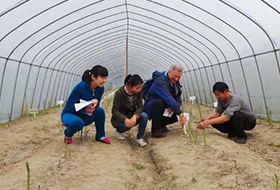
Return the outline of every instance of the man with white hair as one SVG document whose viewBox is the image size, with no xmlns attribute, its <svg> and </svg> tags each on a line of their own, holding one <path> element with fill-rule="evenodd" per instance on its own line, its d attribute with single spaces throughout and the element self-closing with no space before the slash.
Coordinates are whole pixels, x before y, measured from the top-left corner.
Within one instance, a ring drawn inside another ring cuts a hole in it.
<svg viewBox="0 0 280 190">
<path fill-rule="evenodd" d="M 181 65 L 177 64 L 172 64 L 167 72 L 163 72 L 155 71 L 153 73 L 153 77 L 154 81 L 147 92 L 148 97 L 145 103 L 145 111 L 148 115 L 152 122 L 152 137 L 158 138 L 162 138 L 166 137 L 166 132 L 168 132 L 166 125 L 177 122 L 178 121 L 177 116 L 178 114 L 181 125 L 185 124 L 186 120 L 182 113 L 181 108 L 181 86 L 179 80 L 182 75 L 182 69 Z"/>
</svg>

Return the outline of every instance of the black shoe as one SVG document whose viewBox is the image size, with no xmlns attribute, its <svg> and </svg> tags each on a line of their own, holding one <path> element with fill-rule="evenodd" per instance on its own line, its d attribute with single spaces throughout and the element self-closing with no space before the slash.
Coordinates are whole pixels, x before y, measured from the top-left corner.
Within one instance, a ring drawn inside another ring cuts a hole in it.
<svg viewBox="0 0 280 190">
<path fill-rule="evenodd" d="M 166 132 L 164 133 L 169 132 L 169 129 L 165 126 L 164 126 L 161 128 L 161 132 Z"/>
<path fill-rule="evenodd" d="M 228 134 L 227 138 L 230 139 L 234 139 L 238 136 L 234 133 L 228 133 Z"/>
<path fill-rule="evenodd" d="M 247 138 L 241 137 L 236 137 L 238 138 L 234 141 L 237 143 L 241 144 L 245 144 L 247 142 Z"/>
</svg>

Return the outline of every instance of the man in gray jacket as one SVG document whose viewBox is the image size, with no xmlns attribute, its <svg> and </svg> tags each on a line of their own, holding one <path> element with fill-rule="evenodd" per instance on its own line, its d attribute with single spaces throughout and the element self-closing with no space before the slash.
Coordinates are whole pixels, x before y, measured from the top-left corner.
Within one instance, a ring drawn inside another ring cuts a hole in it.
<svg viewBox="0 0 280 190">
<path fill-rule="evenodd" d="M 244 144 L 247 140 L 247 135 L 244 130 L 249 130 L 253 129 L 256 125 L 256 119 L 250 108 L 240 96 L 236 94 L 230 92 L 227 84 L 223 82 L 216 82 L 213 87 L 213 92 L 218 101 L 218 105 L 214 114 L 209 116 L 205 118 L 199 123 L 198 128 L 202 129 L 210 125 L 211 125 L 218 130 L 223 133 L 228 133 L 228 138 L 235 140 L 235 142 Z"/>
</svg>

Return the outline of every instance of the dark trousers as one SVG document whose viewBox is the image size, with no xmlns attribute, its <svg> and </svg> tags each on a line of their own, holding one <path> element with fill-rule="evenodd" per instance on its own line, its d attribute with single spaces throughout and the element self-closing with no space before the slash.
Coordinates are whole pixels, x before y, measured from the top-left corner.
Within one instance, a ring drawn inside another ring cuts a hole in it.
<svg viewBox="0 0 280 190">
<path fill-rule="evenodd" d="M 218 130 L 223 133 L 228 133 L 229 135 L 236 136 L 242 138 L 247 138 L 247 136 L 245 132 L 245 130 L 249 130 L 253 129 L 256 125 L 256 119 L 249 118 L 243 114 L 239 111 L 236 111 L 230 119 L 230 120 L 224 123 L 220 124 L 214 124 L 211 126 L 215 128 Z"/>
<path fill-rule="evenodd" d="M 152 104 L 151 110 L 152 128 L 152 132 L 161 131 L 161 129 L 165 127 L 166 125 L 174 123 L 178 121 L 177 117 L 175 113 L 173 113 L 172 117 L 164 117 L 163 114 L 167 106 L 163 100 L 159 99 L 158 100 L 154 100 L 156 101 Z"/>
</svg>

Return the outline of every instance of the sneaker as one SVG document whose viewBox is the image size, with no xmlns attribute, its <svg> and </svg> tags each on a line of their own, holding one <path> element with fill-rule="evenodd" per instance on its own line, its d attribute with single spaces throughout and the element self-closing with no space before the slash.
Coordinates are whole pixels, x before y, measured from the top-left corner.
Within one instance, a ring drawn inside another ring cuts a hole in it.
<svg viewBox="0 0 280 190">
<path fill-rule="evenodd" d="M 227 138 L 230 139 L 235 140 L 233 139 L 237 138 L 237 135 L 233 133 L 228 133 L 228 134 Z"/>
<path fill-rule="evenodd" d="M 64 142 L 67 144 L 72 144 L 73 142 L 73 138 L 71 137 L 65 137 Z"/>
<path fill-rule="evenodd" d="M 120 140 L 125 140 L 125 138 L 124 134 L 116 131 L 116 138 Z"/>
<path fill-rule="evenodd" d="M 104 137 L 99 138 L 101 139 L 96 139 L 96 140 L 107 144 L 111 144 L 111 142 L 108 138 Z"/>
<path fill-rule="evenodd" d="M 237 139 L 235 141 L 236 143 L 245 144 L 247 140 L 247 138 L 241 137 L 237 137 Z"/>
<path fill-rule="evenodd" d="M 145 147 L 147 144 L 142 137 L 141 139 L 137 139 L 137 144 L 141 147 Z"/>
<path fill-rule="evenodd" d="M 166 137 L 166 134 L 164 132 L 158 131 L 154 131 L 156 132 L 152 132 L 152 137 L 157 138 L 162 138 Z"/>
</svg>

